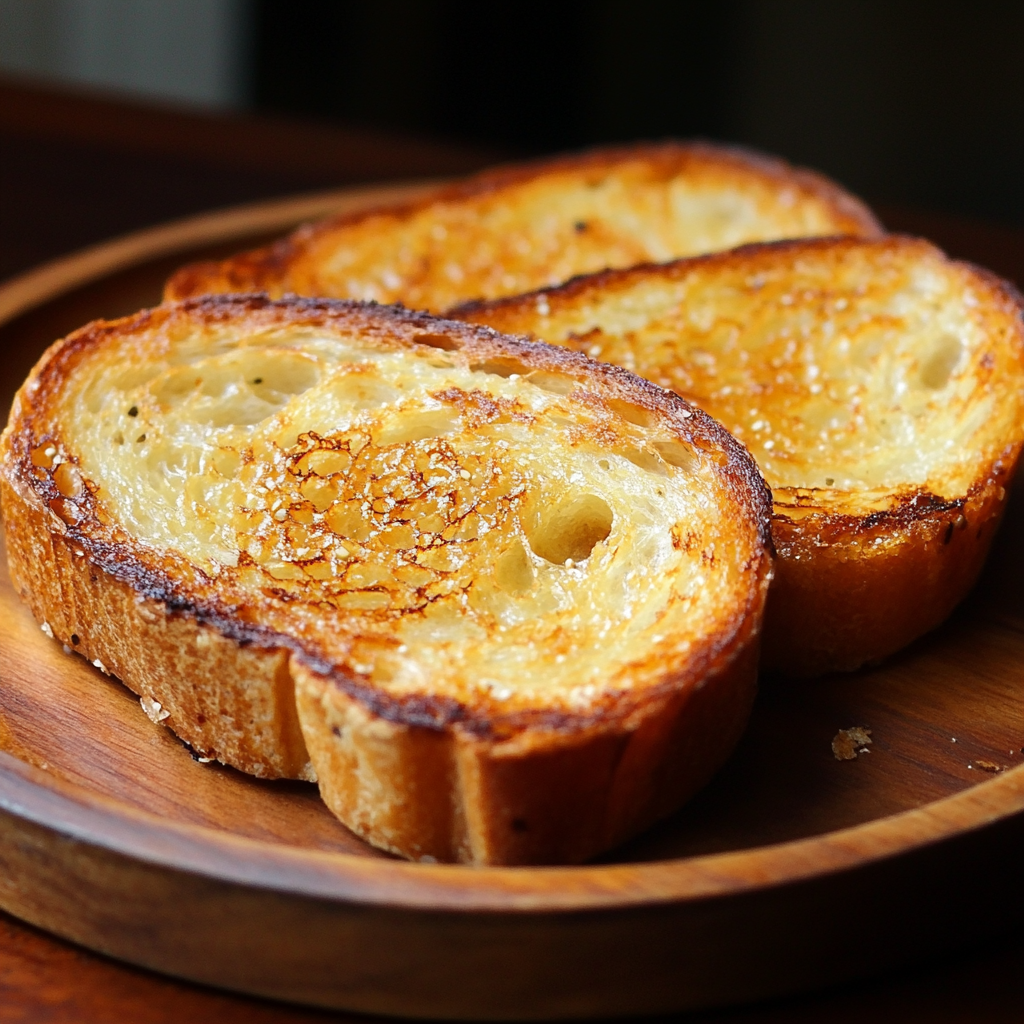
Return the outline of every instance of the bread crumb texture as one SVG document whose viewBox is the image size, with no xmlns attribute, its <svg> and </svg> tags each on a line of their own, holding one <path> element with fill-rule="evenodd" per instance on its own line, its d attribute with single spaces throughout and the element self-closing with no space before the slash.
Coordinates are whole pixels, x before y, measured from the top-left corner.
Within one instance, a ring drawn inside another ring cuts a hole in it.
<svg viewBox="0 0 1024 1024">
<path fill-rule="evenodd" d="M 973 481 L 978 455 L 986 455 L 1001 435 L 1011 435 L 1022 404 L 1011 387 L 996 386 L 1001 376 L 1020 379 L 1024 357 L 1013 307 L 988 278 L 952 262 L 927 242 L 896 238 L 878 242 L 836 241 L 783 243 L 656 267 L 603 274 L 545 292 L 545 315 L 528 297 L 465 310 L 466 318 L 576 349 L 629 369 L 696 402 L 728 428 L 753 454 L 782 507 L 813 497 L 815 507 L 870 511 L 901 487 L 925 487 L 946 498 L 964 494 Z"/>
<path fill-rule="evenodd" d="M 384 738 L 392 761 L 402 758 L 404 728 L 458 731 L 530 748 L 538 734 L 581 737 L 587 728 L 637 730 L 652 706 L 725 678 L 738 688 L 720 746 L 731 746 L 752 694 L 757 634 L 771 567 L 768 492 L 743 448 L 708 417 L 640 379 L 559 349 L 516 342 L 490 331 L 399 310 L 346 303 L 224 298 L 164 307 L 121 322 L 91 325 L 52 349 L 20 394 L 4 442 L 4 483 L 10 493 L 45 516 L 50 544 L 65 543 L 67 560 L 95 564 L 138 595 L 129 612 L 141 629 L 166 632 L 178 619 L 196 623 L 174 642 L 191 665 L 284 648 L 300 661 L 310 687 L 327 683 L 327 697 L 305 702 L 317 740 L 342 748 L 354 721 L 362 742 Z M 188 733 L 184 702 L 133 676 L 115 640 L 97 648 L 90 625 L 46 614 L 59 638 L 81 637 L 82 647 L 140 692 L 145 713 L 175 729 L 204 756 L 226 757 L 209 723 L 225 712 L 188 712 L 207 732 Z M 451 848 L 382 840 L 370 824 L 363 833 L 408 855 L 453 856 Z M 269 665 L 262 686 L 278 686 L 281 674 Z M 21 568 L 22 592 L 38 591 Z M 282 714 L 268 696 L 266 715 Z M 729 672 L 742 663 L 742 686 Z"/>
<path fill-rule="evenodd" d="M 868 749 L 872 743 L 871 730 L 860 726 L 856 726 L 848 729 L 841 729 L 832 740 L 831 749 L 836 760 L 855 760 L 859 754 L 868 753 Z"/>
<path fill-rule="evenodd" d="M 211 580 L 230 605 L 259 603 L 267 625 L 314 638 L 320 653 L 388 692 L 467 695 L 508 705 L 557 694 L 569 707 L 588 706 L 600 688 L 638 686 L 647 674 L 635 662 L 654 633 L 672 657 L 684 657 L 696 621 L 712 629 L 721 616 L 715 596 L 721 583 L 733 585 L 749 558 L 750 537 L 720 535 L 721 484 L 715 463 L 682 437 L 668 416 L 636 424 L 580 388 L 571 375 L 525 367 L 522 376 L 424 345 L 415 351 L 338 332 L 291 326 L 242 334 L 211 327 L 169 338 L 164 331 L 129 332 L 79 371 L 89 383 L 62 392 L 56 416 L 73 427 L 74 454 L 53 472 L 64 520 L 76 518 L 75 497 L 86 490 L 138 543 L 181 556 Z"/>
<path fill-rule="evenodd" d="M 606 150 L 489 171 L 443 190 L 420 202 L 345 216 L 302 229 L 283 243 L 226 261 L 184 268 L 169 281 L 167 298 L 181 298 L 211 292 L 265 290 L 275 295 L 294 293 L 403 303 L 412 308 L 441 311 L 468 299 L 508 296 L 559 283 L 579 274 L 725 249 L 754 241 L 815 235 L 879 233 L 879 226 L 865 206 L 824 178 L 759 155 L 723 146 L 666 144 Z"/>
<path fill-rule="evenodd" d="M 800 676 L 851 668 L 886 656 L 943 620 L 975 581 L 1002 512 L 1024 437 L 1024 330 L 1021 299 L 1011 286 L 978 269 L 952 261 L 926 241 L 895 236 L 882 239 L 809 239 L 750 246 L 726 253 L 593 275 L 544 291 L 542 307 L 534 295 L 467 305 L 452 315 L 578 350 L 633 371 L 693 401 L 725 425 L 751 451 L 773 492 L 778 573 L 766 624 L 765 655 L 767 666 Z"/>
</svg>

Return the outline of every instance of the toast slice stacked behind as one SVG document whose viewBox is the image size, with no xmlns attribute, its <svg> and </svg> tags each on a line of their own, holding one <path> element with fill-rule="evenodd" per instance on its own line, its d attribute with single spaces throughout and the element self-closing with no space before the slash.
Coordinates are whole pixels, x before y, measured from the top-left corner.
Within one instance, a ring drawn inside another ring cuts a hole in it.
<svg viewBox="0 0 1024 1024">
<path fill-rule="evenodd" d="M 774 493 L 773 533 L 779 559 L 766 622 L 764 661 L 767 666 L 802 675 L 846 669 L 886 656 L 942 621 L 973 584 L 998 523 L 1024 435 L 1024 335 L 1021 298 L 1009 285 L 916 239 L 893 237 L 879 240 L 830 239 L 782 242 L 678 262 L 593 275 L 536 294 L 464 307 L 452 315 L 575 349 L 628 368 L 694 402 L 720 420 L 752 452 Z"/>
<path fill-rule="evenodd" d="M 608 848 L 673 810 L 714 772 L 741 733 L 753 699 L 760 622 L 771 571 L 770 496 L 747 451 L 707 415 L 654 385 L 577 353 L 505 338 L 485 328 L 360 303 L 213 297 L 89 325 L 50 348 L 19 393 L 3 440 L 0 485 L 12 578 L 45 629 L 141 694 L 143 708 L 202 753 L 261 776 L 317 777 L 327 803 L 348 826 L 376 845 L 410 857 L 497 863 L 573 862 Z"/>
<path fill-rule="evenodd" d="M 289 293 L 402 303 L 412 308 L 440 311 L 465 300 L 506 296 L 562 282 L 574 275 L 730 248 L 743 243 L 791 237 L 835 234 L 878 235 L 880 226 L 865 206 L 824 177 L 748 151 L 704 144 L 661 144 L 595 151 L 578 156 L 491 170 L 416 202 L 337 218 L 300 230 L 278 244 L 218 263 L 198 264 L 181 269 L 168 283 L 165 299 L 179 299 L 209 293 L 265 291 L 276 297 Z"/>
</svg>

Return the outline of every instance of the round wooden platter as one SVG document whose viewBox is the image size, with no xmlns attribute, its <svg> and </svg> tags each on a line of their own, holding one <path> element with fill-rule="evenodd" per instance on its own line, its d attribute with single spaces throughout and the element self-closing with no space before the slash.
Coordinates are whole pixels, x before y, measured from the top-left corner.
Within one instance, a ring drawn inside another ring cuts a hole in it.
<svg viewBox="0 0 1024 1024">
<path fill-rule="evenodd" d="M 941 629 L 875 670 L 798 684 L 765 679 L 750 728 L 731 762 L 699 797 L 670 820 L 597 863 L 577 868 L 483 869 L 400 862 L 364 846 L 325 810 L 311 784 L 259 782 L 222 766 L 198 764 L 169 731 L 148 721 L 130 692 L 45 636 L 0 577 L 0 908 L 100 952 L 183 978 L 299 1003 L 404 1016 L 491 1019 L 565 1018 L 663 1012 L 742 1001 L 824 984 L 927 956 L 957 943 L 994 939 L 1024 907 L 1024 755 L 1024 493 L 1017 491 L 985 575 L 969 600 Z M 0 288 L 2 407 L 48 342 L 93 317 L 124 314 L 157 301 L 163 279 L 181 262 L 253 245 L 313 216 L 415 194 L 417 185 L 304 197 L 197 218 L 131 236 L 49 265 Z M 838 729 L 869 728 L 874 743 L 854 760 L 838 761 L 830 748 Z"/>
</svg>

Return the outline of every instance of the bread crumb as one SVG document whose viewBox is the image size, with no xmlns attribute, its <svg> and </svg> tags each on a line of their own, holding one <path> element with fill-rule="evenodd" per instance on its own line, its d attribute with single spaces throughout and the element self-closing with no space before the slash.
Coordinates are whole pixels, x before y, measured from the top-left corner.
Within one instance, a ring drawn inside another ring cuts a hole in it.
<svg viewBox="0 0 1024 1024">
<path fill-rule="evenodd" d="M 858 726 L 847 729 L 841 729 L 832 740 L 831 748 L 836 760 L 852 760 L 857 758 L 858 754 L 870 752 L 866 749 L 872 744 L 871 734 L 872 730 Z"/>
<path fill-rule="evenodd" d="M 54 639 L 54 635 L 51 627 L 48 622 L 44 621 L 40 627 L 41 631 L 48 637 L 51 639 Z"/>
<path fill-rule="evenodd" d="M 142 695 L 140 698 L 140 705 L 147 716 L 154 724 L 158 724 L 162 722 L 170 716 L 170 712 L 166 709 L 157 701 Z"/>
<path fill-rule="evenodd" d="M 976 759 L 967 767 L 976 767 L 984 771 L 991 773 L 997 773 L 1006 770 L 1006 766 L 988 760 L 980 759 Z"/>
</svg>

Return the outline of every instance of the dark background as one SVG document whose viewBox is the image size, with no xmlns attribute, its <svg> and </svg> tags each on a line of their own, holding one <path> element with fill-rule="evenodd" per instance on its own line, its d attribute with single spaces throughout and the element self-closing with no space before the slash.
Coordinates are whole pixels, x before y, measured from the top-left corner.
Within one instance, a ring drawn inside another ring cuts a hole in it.
<svg viewBox="0 0 1024 1024">
<path fill-rule="evenodd" d="M 463 0 L 253 0 L 248 89 L 253 108 L 407 131 L 485 145 L 510 156 L 646 137 L 697 136 L 740 142 L 819 168 L 872 201 L 910 205 L 1018 223 L 1024 222 L 1024 7 L 1021 0 L 684 0 L 614 0 L 504 3 Z"/>
<path fill-rule="evenodd" d="M 502 160 L 597 144 L 659 137 L 702 137 L 754 146 L 823 171 L 875 205 L 887 227 L 933 238 L 954 255 L 979 261 L 1024 285 L 1024 0 L 677 0 L 524 0 L 516 4 L 462 0 L 233 0 L 238 17 L 232 39 L 241 76 L 234 98 L 211 107 L 188 107 L 166 95 L 84 84 L 59 65 L 0 78 L 0 279 L 102 239 L 200 211 L 311 190 L 387 180 L 461 175 Z M 149 0 L 165 5 L 187 18 L 185 0 Z M 44 0 L 0 0 L 34 12 Z"/>
</svg>

